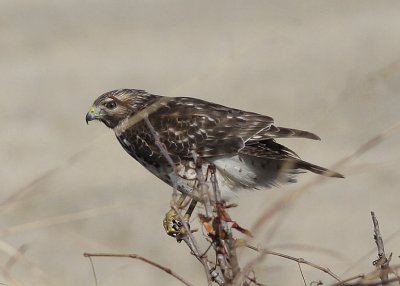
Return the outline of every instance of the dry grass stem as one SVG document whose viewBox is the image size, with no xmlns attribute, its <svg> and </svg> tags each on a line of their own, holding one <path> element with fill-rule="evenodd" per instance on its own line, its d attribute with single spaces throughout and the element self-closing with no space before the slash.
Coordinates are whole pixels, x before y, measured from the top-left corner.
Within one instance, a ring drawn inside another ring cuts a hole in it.
<svg viewBox="0 0 400 286">
<path fill-rule="evenodd" d="M 310 182 L 288 194 L 281 199 L 276 202 L 273 206 L 262 213 L 253 225 L 251 229 L 254 234 L 276 213 L 284 209 L 295 201 L 303 194 L 314 186 L 326 181 L 326 177 L 319 176 Z M 335 170 L 343 166 L 356 158 L 357 158 L 380 143 L 387 138 L 399 132 L 400 130 L 400 123 L 396 123 L 395 125 L 387 129 L 376 136 L 369 140 L 358 148 L 355 152 L 339 161 L 331 167 Z"/>
<path fill-rule="evenodd" d="M 0 203 L 0 207 L 3 208 L 7 207 L 11 207 L 20 200 L 24 198 L 29 194 L 31 194 L 35 189 L 35 195 L 43 189 L 36 189 L 35 187 L 39 184 L 55 175 L 59 172 L 63 170 L 77 161 L 82 158 L 85 153 L 89 152 L 95 143 L 98 142 L 99 138 L 103 137 L 105 136 L 100 136 L 79 150 L 65 158 L 62 162 L 46 171 L 41 175 L 37 177 L 22 187 L 18 189 Z"/>
<path fill-rule="evenodd" d="M 61 224 L 69 223 L 94 217 L 116 211 L 120 211 L 124 209 L 131 208 L 134 203 L 130 204 L 118 204 L 100 207 L 77 212 L 70 213 L 62 215 L 45 218 L 35 221 L 17 225 L 9 227 L 6 229 L 0 232 L 1 235 L 12 235 L 28 231 L 36 230 L 42 228 L 49 227 Z"/>
<path fill-rule="evenodd" d="M 23 285 L 11 274 L 12 270 L 17 263 L 25 265 L 25 269 L 30 271 L 34 277 L 40 280 L 43 285 L 55 285 L 49 281 L 46 276 L 46 273 L 41 269 L 33 262 L 26 258 L 25 254 L 28 249 L 28 245 L 23 245 L 16 249 L 12 246 L 4 241 L 0 241 L 0 250 L 7 254 L 9 258 L 3 267 L 2 272 L 3 276 L 13 285 Z M 8 285 L 4 284 L 0 283 L 0 285 Z"/>
</svg>

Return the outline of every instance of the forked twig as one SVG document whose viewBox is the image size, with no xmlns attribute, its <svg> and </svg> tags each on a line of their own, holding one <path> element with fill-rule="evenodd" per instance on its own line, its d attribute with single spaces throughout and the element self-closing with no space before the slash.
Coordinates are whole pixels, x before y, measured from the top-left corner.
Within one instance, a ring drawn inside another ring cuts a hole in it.
<svg viewBox="0 0 400 286">
<path fill-rule="evenodd" d="M 340 277 L 332 272 L 329 268 L 318 265 L 314 263 L 308 261 L 303 258 L 298 258 L 288 255 L 277 252 L 264 249 L 261 249 L 250 245 L 246 245 L 246 247 L 253 250 L 258 252 L 281 257 L 287 259 L 294 261 L 301 264 L 305 264 L 309 266 L 324 272 L 325 273 L 326 273 L 336 280 L 340 282 L 342 282 L 341 281 Z"/>
</svg>

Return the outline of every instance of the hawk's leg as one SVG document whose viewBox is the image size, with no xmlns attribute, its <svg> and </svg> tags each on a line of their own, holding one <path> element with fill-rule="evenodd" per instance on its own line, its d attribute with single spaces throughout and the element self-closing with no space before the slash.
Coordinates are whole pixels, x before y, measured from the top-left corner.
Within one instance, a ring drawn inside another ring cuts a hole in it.
<svg viewBox="0 0 400 286">
<path fill-rule="evenodd" d="M 187 230 L 184 225 L 179 215 L 175 210 L 176 209 L 171 208 L 166 214 L 163 223 L 164 228 L 168 235 L 173 236 L 171 237 L 176 237 L 179 242 L 183 236 L 187 235 Z M 191 215 L 193 212 L 197 203 L 197 202 L 194 198 L 190 203 L 190 204 L 186 212 L 183 216 L 183 220 L 189 227 L 189 222 Z M 177 207 L 180 208 L 184 205 L 184 202 L 187 196 L 188 195 L 182 194 L 176 202 Z"/>
</svg>

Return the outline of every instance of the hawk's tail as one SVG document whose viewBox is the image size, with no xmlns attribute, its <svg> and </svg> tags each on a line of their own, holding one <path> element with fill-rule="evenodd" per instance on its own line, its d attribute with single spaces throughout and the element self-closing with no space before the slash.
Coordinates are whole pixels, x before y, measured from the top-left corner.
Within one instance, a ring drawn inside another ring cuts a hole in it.
<svg viewBox="0 0 400 286">
<path fill-rule="evenodd" d="M 296 168 L 298 168 L 310 171 L 314 173 L 330 177 L 343 178 L 345 177 L 341 174 L 326 168 L 316 165 L 306 162 L 307 161 L 298 160 L 296 163 Z"/>
<path fill-rule="evenodd" d="M 290 128 L 280 127 L 272 125 L 271 126 L 271 127 L 266 130 L 261 132 L 262 135 L 274 138 L 305 138 L 315 140 L 321 140 L 321 138 L 317 135 L 313 133 L 307 131 Z M 259 135 L 261 134 L 256 134 Z"/>
</svg>

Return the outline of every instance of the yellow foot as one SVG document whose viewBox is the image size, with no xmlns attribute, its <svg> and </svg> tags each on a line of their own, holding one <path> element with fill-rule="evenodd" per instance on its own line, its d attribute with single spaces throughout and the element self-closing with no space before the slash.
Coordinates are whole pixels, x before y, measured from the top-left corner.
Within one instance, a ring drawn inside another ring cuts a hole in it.
<svg viewBox="0 0 400 286">
<path fill-rule="evenodd" d="M 165 230 L 167 234 L 173 237 L 177 238 L 178 241 L 181 241 L 183 237 L 187 235 L 187 231 L 189 231 L 185 228 L 184 224 L 174 209 L 171 209 L 171 210 L 167 212 L 163 221 L 163 225 Z M 183 219 L 187 224 L 189 226 L 188 222 L 189 224 L 190 215 L 186 214 L 183 217 Z"/>
</svg>

